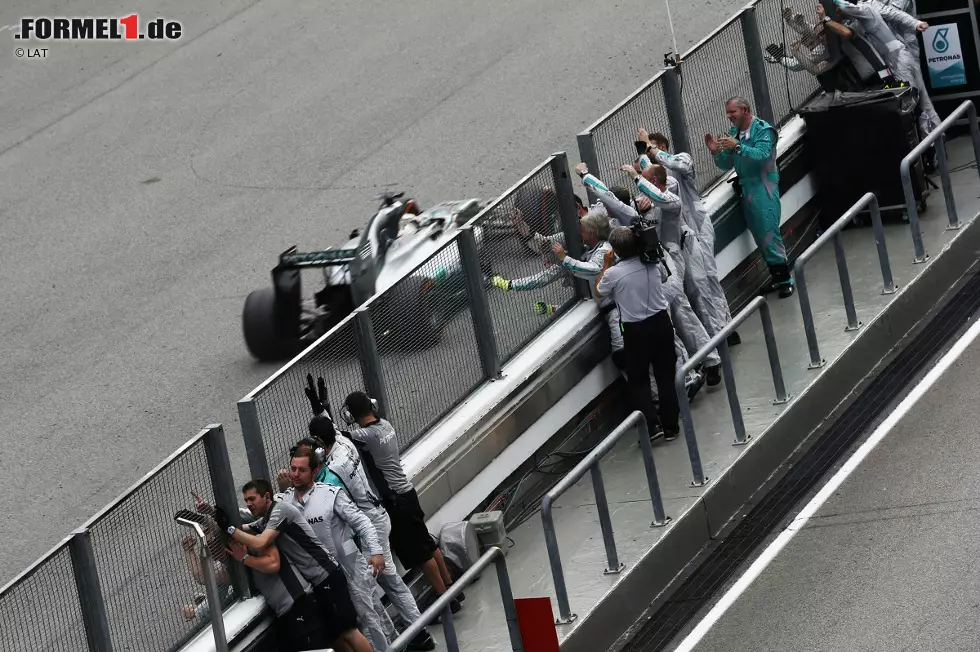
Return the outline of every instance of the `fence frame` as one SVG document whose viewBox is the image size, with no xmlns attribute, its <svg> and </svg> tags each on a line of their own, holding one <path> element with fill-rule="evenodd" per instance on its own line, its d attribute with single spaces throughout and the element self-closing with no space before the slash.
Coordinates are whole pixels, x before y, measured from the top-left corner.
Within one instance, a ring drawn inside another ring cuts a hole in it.
<svg viewBox="0 0 980 652">
<path fill-rule="evenodd" d="M 965 112 L 967 116 L 967 121 L 971 134 L 976 162 L 980 164 L 980 128 L 978 124 L 976 107 L 971 100 L 965 100 L 933 131 L 920 141 L 903 159 L 900 164 L 900 175 L 914 248 L 914 263 L 924 263 L 928 256 L 925 251 L 911 178 L 911 165 L 924 154 L 929 147 L 935 144 L 936 148 L 950 229 L 958 229 L 960 225 L 957 216 L 946 152 L 944 135 Z"/>
<path fill-rule="evenodd" d="M 894 283 L 890 266 L 878 200 L 872 192 L 866 193 L 811 244 L 797 259 L 794 264 L 794 275 L 810 357 L 809 369 L 818 369 L 827 363 L 820 356 L 814 320 L 804 270 L 806 263 L 831 240 L 833 241 L 839 277 L 847 319 L 846 332 L 858 330 L 863 325 L 857 318 L 847 266 L 845 252 L 840 232 L 847 225 L 866 207 L 870 205 L 870 211 L 883 281 L 882 295 L 895 293 L 897 287 Z"/>
<path fill-rule="evenodd" d="M 459 652 L 460 648 L 456 634 L 451 606 L 452 601 L 467 587 L 474 582 L 492 562 L 495 567 L 506 619 L 512 652 L 523 652 L 524 649 L 509 575 L 503 549 L 493 545 L 441 595 L 422 613 L 421 617 L 404 630 L 387 648 L 385 652 L 400 652 L 406 649 L 410 641 L 441 615 L 446 645 L 448 652 Z"/>
<path fill-rule="evenodd" d="M 703 347 L 694 354 L 675 374 L 675 387 L 678 397 L 686 397 L 684 382 L 688 373 L 702 363 L 711 352 L 717 349 L 719 353 L 735 432 L 734 445 L 746 445 L 750 438 L 746 433 L 740 407 L 727 338 L 752 314 L 758 310 L 763 326 L 763 331 L 776 394 L 773 405 L 787 404 L 792 395 L 786 391 L 768 303 L 764 296 L 757 296 Z M 695 487 L 706 485 L 709 479 L 704 475 L 694 427 L 692 410 L 688 401 L 678 400 L 694 479 L 690 486 Z"/>
<path fill-rule="evenodd" d="M 599 462 L 619 441 L 628 432 L 636 430 L 643 459 L 654 515 L 651 527 L 664 527 L 672 520 L 665 514 L 646 420 L 641 411 L 634 411 L 609 434 L 551 489 L 546 493 L 541 502 L 541 511 L 543 527 L 560 614 L 555 624 L 568 624 L 578 617 L 571 610 L 560 557 L 560 553 L 552 513 L 552 505 L 558 498 L 577 483 L 587 472 L 591 473 L 602 535 L 607 557 L 607 566 L 603 574 L 619 574 L 625 566 L 618 559 L 610 516 Z"/>
</svg>

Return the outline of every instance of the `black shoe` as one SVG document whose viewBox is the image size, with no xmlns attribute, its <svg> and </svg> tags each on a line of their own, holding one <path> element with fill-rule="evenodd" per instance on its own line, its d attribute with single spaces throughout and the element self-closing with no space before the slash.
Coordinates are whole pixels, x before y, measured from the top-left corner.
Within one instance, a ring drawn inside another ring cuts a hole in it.
<svg viewBox="0 0 980 652">
<path fill-rule="evenodd" d="M 686 391 L 689 402 L 692 402 L 697 394 L 704 385 L 705 381 L 704 376 L 699 373 L 690 376 L 686 383 Z"/>
<path fill-rule="evenodd" d="M 456 600 L 461 603 L 465 600 L 465 595 L 462 591 L 457 595 Z"/>
<path fill-rule="evenodd" d="M 733 331 L 727 338 L 727 343 L 729 347 L 733 347 L 738 345 L 742 342 L 740 337 L 737 331 Z"/>
<path fill-rule="evenodd" d="M 722 380 L 720 370 L 721 364 L 706 368 L 706 382 L 709 387 L 714 387 L 721 383 Z"/>
<path fill-rule="evenodd" d="M 779 298 L 783 299 L 792 297 L 795 292 L 795 286 L 792 282 L 788 284 L 783 284 L 779 289 Z"/>
<path fill-rule="evenodd" d="M 664 430 L 664 441 L 667 442 L 675 440 L 679 437 L 679 430 Z"/>
<path fill-rule="evenodd" d="M 427 652 L 434 650 L 437 647 L 435 641 L 427 631 L 423 630 L 410 641 L 407 646 L 408 650 Z"/>
<path fill-rule="evenodd" d="M 655 423 L 650 429 L 650 439 L 651 443 L 655 442 L 655 441 L 664 437 L 664 431 L 662 427 L 659 423 Z"/>
<path fill-rule="evenodd" d="M 454 614 L 458 613 L 462 608 L 458 598 L 454 598 L 450 604 L 451 612 Z"/>
</svg>

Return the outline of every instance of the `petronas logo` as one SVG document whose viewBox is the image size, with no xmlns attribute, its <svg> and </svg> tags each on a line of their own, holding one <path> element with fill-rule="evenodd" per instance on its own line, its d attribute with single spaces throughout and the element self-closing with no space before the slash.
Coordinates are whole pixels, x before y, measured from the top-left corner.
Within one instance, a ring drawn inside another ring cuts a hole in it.
<svg viewBox="0 0 980 652">
<path fill-rule="evenodd" d="M 949 47 L 949 43 L 947 39 L 947 35 L 949 30 L 947 27 L 943 29 L 938 29 L 935 34 L 932 44 L 933 50 L 937 53 L 943 53 L 947 51 Z"/>
</svg>

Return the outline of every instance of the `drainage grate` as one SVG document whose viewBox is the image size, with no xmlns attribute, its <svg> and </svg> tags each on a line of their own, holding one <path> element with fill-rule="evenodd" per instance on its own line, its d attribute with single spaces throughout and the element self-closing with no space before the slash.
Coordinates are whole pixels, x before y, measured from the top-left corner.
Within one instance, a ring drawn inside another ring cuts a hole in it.
<svg viewBox="0 0 980 652">
<path fill-rule="evenodd" d="M 980 305 L 980 273 L 976 273 L 896 358 L 881 373 L 801 459 L 763 498 L 714 550 L 663 606 L 658 609 L 625 646 L 623 652 L 657 652 L 668 647 L 673 639 L 779 525 L 853 444 L 857 442 L 888 405 L 968 321 Z"/>
</svg>

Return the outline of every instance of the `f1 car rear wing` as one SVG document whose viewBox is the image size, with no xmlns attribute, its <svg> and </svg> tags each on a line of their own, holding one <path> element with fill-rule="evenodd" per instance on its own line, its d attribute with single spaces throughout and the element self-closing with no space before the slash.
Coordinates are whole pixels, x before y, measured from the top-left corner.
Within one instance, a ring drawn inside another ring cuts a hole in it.
<svg viewBox="0 0 980 652">
<path fill-rule="evenodd" d="M 357 259 L 357 249 L 331 249 L 314 252 L 299 252 L 294 245 L 280 255 L 278 269 L 287 269 L 317 268 L 349 265 Z"/>
</svg>

